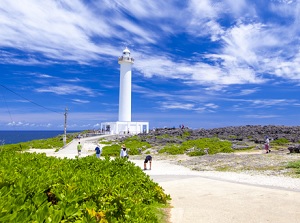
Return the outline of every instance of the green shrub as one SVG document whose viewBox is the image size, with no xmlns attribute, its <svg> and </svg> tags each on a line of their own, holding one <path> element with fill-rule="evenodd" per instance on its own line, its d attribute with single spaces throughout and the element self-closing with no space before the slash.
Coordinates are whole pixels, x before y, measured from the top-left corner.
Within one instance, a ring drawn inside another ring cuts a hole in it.
<svg viewBox="0 0 300 223">
<path fill-rule="evenodd" d="M 221 141 L 220 139 L 216 138 L 202 138 L 200 139 L 192 140 L 188 140 L 182 143 L 181 145 L 173 144 L 166 145 L 164 148 L 159 151 L 159 153 L 166 153 L 174 155 L 179 154 L 183 154 L 187 152 L 187 151 L 191 151 L 187 154 L 193 156 L 199 155 L 203 155 L 206 154 L 204 149 L 208 149 L 208 154 L 224 153 L 228 153 L 233 152 L 232 145 L 232 143 L 228 141 Z"/>
<path fill-rule="evenodd" d="M 295 168 L 300 170 L 300 161 L 293 161 L 295 162 L 290 162 L 287 164 L 287 168 Z"/>
<path fill-rule="evenodd" d="M 205 150 L 199 149 L 195 149 L 195 150 L 188 153 L 189 156 L 201 156 L 207 154 L 203 151 Z"/>
<path fill-rule="evenodd" d="M 102 149 L 102 156 L 109 156 L 118 157 L 120 155 L 120 151 L 121 149 L 120 145 L 116 144 L 114 144 L 112 145 L 104 146 Z"/>
<path fill-rule="evenodd" d="M 184 131 L 182 135 L 182 138 L 186 138 L 190 136 L 192 134 L 188 131 Z"/>
<path fill-rule="evenodd" d="M 128 155 L 136 155 L 140 154 L 140 150 L 143 151 L 152 146 L 147 142 L 143 141 L 142 140 L 139 136 L 133 136 L 128 138 L 127 138 L 122 142 L 118 143 L 114 142 L 110 142 L 108 145 L 103 147 L 103 150 L 102 155 L 105 156 L 115 156 L 113 157 L 119 156 L 121 148 L 121 144 L 125 144 L 126 147 L 128 151 Z M 103 144 L 102 140 L 101 143 Z"/>
<path fill-rule="evenodd" d="M 235 135 L 229 135 L 228 138 L 231 139 L 236 139 L 238 137 Z"/>
<path fill-rule="evenodd" d="M 289 140 L 285 138 L 279 138 L 279 139 L 272 141 L 271 140 L 271 144 L 276 145 L 284 145 L 289 143 Z"/>
<path fill-rule="evenodd" d="M 167 153 L 172 155 L 183 154 L 184 154 L 185 150 L 184 148 L 177 144 L 168 144 L 165 146 L 160 150 L 159 149 L 159 153 Z"/>
<path fill-rule="evenodd" d="M 30 149 L 30 146 L 26 143 L 20 143 L 16 144 L 5 144 L 1 146 L 0 145 L 0 150 L 5 151 L 3 150 L 16 151 L 21 151 Z"/>
<path fill-rule="evenodd" d="M 172 137 L 168 134 L 162 134 L 164 135 L 159 135 L 155 137 L 158 139 L 163 139 L 170 138 Z"/>
<path fill-rule="evenodd" d="M 291 168 L 295 169 L 295 173 L 298 174 L 300 174 L 300 160 L 298 161 L 290 162 L 287 164 L 287 168 Z"/>
<path fill-rule="evenodd" d="M 105 144 L 109 145 L 113 143 L 112 141 L 100 140 L 97 142 L 101 144 Z"/>
<path fill-rule="evenodd" d="M 59 159 L 41 154 L 22 153 L 7 151 L 1 151 L 0 156 L 0 200 L 6 202 L 0 202 L 0 222 L 74 222 L 96 223 L 97 222 L 158 222 L 156 215 L 156 208 L 160 204 L 166 204 L 170 197 L 164 193 L 163 189 L 156 183 L 138 167 L 126 160 L 117 158 L 113 160 L 107 158 L 103 160 L 92 157 L 86 157 L 78 159 Z"/>
</svg>

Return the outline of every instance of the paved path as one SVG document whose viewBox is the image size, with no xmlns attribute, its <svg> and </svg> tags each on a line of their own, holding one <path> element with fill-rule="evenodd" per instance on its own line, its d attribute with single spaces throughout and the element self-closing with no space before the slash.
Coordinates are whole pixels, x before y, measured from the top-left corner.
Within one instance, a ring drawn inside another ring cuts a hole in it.
<svg viewBox="0 0 300 223">
<path fill-rule="evenodd" d="M 72 141 L 64 148 L 55 153 L 55 156 L 64 158 L 62 157 L 74 158 L 77 156 L 78 156 L 77 148 L 78 142 L 80 142 L 83 148 L 82 150 L 81 157 L 84 157 L 95 153 L 95 149 L 94 151 L 97 141 L 101 138 L 106 136 L 102 135 L 99 135 L 101 136 L 88 137 L 79 139 L 75 139 Z"/>
<path fill-rule="evenodd" d="M 171 211 L 171 222 L 174 223 L 266 223 L 300 223 L 300 192 L 296 190 L 292 190 L 281 188 L 275 188 L 230 182 L 217 177 L 206 177 L 203 173 L 191 170 L 184 167 L 171 164 L 166 161 L 156 161 L 154 156 L 152 170 L 146 170 L 145 173 L 149 175 L 153 180 L 159 183 L 172 198 L 171 204 L 173 207 Z M 76 148 L 78 141 L 75 140 L 65 148 L 56 153 L 55 156 L 74 158 L 77 154 Z M 84 138 L 80 140 L 84 148 L 82 156 L 89 155 L 94 149 L 96 141 L 100 137 L 91 137 L 89 138 Z M 130 160 L 142 168 L 143 168 L 143 160 Z"/>
<path fill-rule="evenodd" d="M 300 191 L 282 188 L 274 188 L 267 186 L 264 187 L 246 184 L 229 182 L 223 179 L 213 179 L 203 175 L 201 172 L 191 170 L 181 166 L 170 164 L 165 161 L 157 161 L 153 160 L 153 169 L 144 171 L 155 181 L 159 183 L 172 198 L 171 204 L 174 208 L 171 211 L 171 222 L 174 223 L 260 223 L 300 223 Z M 138 165 L 142 167 L 144 161 L 132 160 Z"/>
</svg>

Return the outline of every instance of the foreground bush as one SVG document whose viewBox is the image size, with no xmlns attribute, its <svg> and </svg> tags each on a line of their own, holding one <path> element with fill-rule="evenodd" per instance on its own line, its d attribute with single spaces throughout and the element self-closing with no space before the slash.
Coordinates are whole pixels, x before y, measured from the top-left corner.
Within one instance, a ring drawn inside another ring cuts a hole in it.
<svg viewBox="0 0 300 223">
<path fill-rule="evenodd" d="M 158 184 L 153 182 L 141 169 L 125 159 L 106 160 L 100 160 L 94 157 L 87 157 L 73 160 L 67 159 L 59 159 L 52 157 L 47 157 L 43 154 L 37 154 L 10 152 L 2 151 L 0 154 L 0 222 L 84 222 L 88 223 L 99 222 L 158 222 L 155 212 L 158 204 L 166 204 L 169 198 Z"/>
<path fill-rule="evenodd" d="M 159 151 L 159 153 L 166 153 L 174 155 L 178 154 L 182 154 L 186 153 L 191 156 L 198 156 L 206 154 L 206 150 L 208 154 L 224 153 L 228 153 L 233 152 L 232 145 L 232 143 L 228 141 L 223 141 L 217 138 L 200 138 L 202 139 L 190 140 L 186 141 L 179 145 L 178 144 L 168 145 Z"/>
</svg>

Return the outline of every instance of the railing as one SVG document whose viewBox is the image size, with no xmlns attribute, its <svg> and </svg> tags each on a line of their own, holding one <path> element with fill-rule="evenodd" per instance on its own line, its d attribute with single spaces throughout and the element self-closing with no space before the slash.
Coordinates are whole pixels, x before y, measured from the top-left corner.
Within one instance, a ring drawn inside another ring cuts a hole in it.
<svg viewBox="0 0 300 223">
<path fill-rule="evenodd" d="M 134 62 L 134 58 L 128 57 L 124 57 L 122 56 L 118 58 L 118 61 L 123 61 Z"/>
</svg>

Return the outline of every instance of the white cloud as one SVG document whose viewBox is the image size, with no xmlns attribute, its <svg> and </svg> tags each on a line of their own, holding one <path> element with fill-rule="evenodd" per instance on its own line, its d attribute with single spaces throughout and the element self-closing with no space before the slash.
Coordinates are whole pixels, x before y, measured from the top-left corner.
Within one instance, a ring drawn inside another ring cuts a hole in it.
<svg viewBox="0 0 300 223">
<path fill-rule="evenodd" d="M 194 108 L 194 104 L 188 103 L 171 102 L 162 102 L 161 105 L 161 109 L 178 109 L 189 110 L 193 110 Z"/>
<path fill-rule="evenodd" d="M 60 95 L 85 95 L 89 96 L 94 97 L 99 94 L 93 90 L 92 89 L 76 85 L 60 85 L 58 86 L 52 86 L 40 88 L 35 89 L 36 92 L 45 93 L 52 93 Z"/>
<path fill-rule="evenodd" d="M 86 104 L 91 102 L 87 100 L 76 99 L 72 99 L 73 102 L 79 104 Z"/>
<path fill-rule="evenodd" d="M 179 79 L 183 80 L 186 84 L 197 85 L 201 84 L 208 85 L 223 85 L 256 83 L 261 83 L 266 82 L 261 77 L 257 76 L 254 70 L 248 67 L 243 68 L 236 65 L 237 64 L 227 62 L 227 67 L 224 63 L 211 65 L 206 63 L 198 62 L 191 63 L 190 61 L 181 61 L 176 63 L 170 58 L 163 56 L 139 56 L 138 52 L 139 62 L 133 66 L 137 69 L 147 77 L 157 76 L 167 78 L 175 79 Z"/>
<path fill-rule="evenodd" d="M 287 105 L 291 102 L 290 100 L 282 99 L 268 99 L 264 100 L 252 100 L 251 102 L 256 108 L 259 107 L 264 107 L 279 106 L 283 106 Z"/>
<path fill-rule="evenodd" d="M 281 116 L 278 115 L 245 115 L 241 116 L 241 117 L 249 119 L 273 119 Z"/>
<path fill-rule="evenodd" d="M 213 103 L 208 103 L 204 105 L 205 107 L 213 109 L 217 109 L 219 106 Z"/>
<path fill-rule="evenodd" d="M 52 60 L 72 60 L 81 63 L 87 63 L 97 60 L 108 60 L 112 56 L 119 56 L 120 52 L 119 45 L 123 43 L 143 43 L 145 49 L 139 49 L 134 56 L 140 61 L 134 66 L 148 78 L 156 76 L 183 80 L 185 84 L 191 85 L 224 86 L 235 84 L 260 84 L 269 80 L 268 74 L 299 81 L 299 54 L 291 44 L 295 44 L 294 38 L 298 33 L 298 25 L 294 24 L 284 27 L 271 21 L 263 21 L 255 14 L 254 3 L 244 0 L 234 2 L 229 0 L 219 1 L 204 0 L 200 1 L 194 0 L 185 3 L 175 4 L 171 1 L 164 1 L 148 2 L 133 0 L 123 2 L 107 1 L 99 1 L 88 4 L 78 0 L 55 1 L 47 0 L 43 1 L 29 0 L 25 2 L 20 0 L 11 1 L 3 0 L 0 4 L 0 8 L 2 8 L 0 30 L 0 47 L 12 47 L 31 55 L 24 59 L 19 59 L 16 53 L 0 52 L 2 63 L 12 63 L 31 64 L 48 63 Z M 158 51 L 154 56 L 153 49 L 146 44 L 153 43 L 160 45 L 164 44 L 163 38 L 170 34 L 187 33 L 187 42 L 197 42 L 200 37 L 209 36 L 213 42 L 217 42 L 220 45 L 209 52 L 194 51 L 202 56 L 198 58 L 184 58 Z M 285 6 L 276 4 L 271 7 L 286 8 L 287 14 L 298 23 L 299 5 L 294 2 L 287 2 Z M 59 87 L 43 89 L 39 92 L 53 92 L 57 90 L 58 94 L 66 94 L 68 93 Z M 222 25 L 222 19 L 226 17 L 235 19 L 229 27 Z M 40 53 L 47 58 L 43 61 L 35 58 L 34 52 Z M 253 16 L 253 21 L 244 20 L 242 15 L 249 9 L 247 16 Z M 135 20 L 128 18 L 127 13 L 135 17 Z M 166 33 L 160 31 L 165 29 Z M 71 88 L 71 92 L 76 90 Z M 89 93 L 83 89 L 85 93 Z"/>
<path fill-rule="evenodd" d="M 242 89 L 238 94 L 237 92 L 236 96 L 240 96 L 249 95 L 257 92 L 259 90 L 256 88 L 254 89 Z"/>
<path fill-rule="evenodd" d="M 20 0 L 10 1 L 5 0 L 0 2 L 0 6 L 3 10 L 0 16 L 1 21 L 0 28 L 0 46 L 5 47 L 13 47 L 22 50 L 27 50 L 30 52 L 39 52 L 48 57 L 54 59 L 74 60 L 80 62 L 98 59 L 100 53 L 106 55 L 115 55 L 118 53 L 112 47 L 108 47 L 103 43 L 96 45 L 90 40 L 95 36 L 109 37 L 113 35 L 114 31 L 105 18 L 95 14 L 80 1 L 76 0 L 72 1 L 57 2 L 48 0 L 43 1 L 29 0 L 25 2 Z"/>
</svg>

